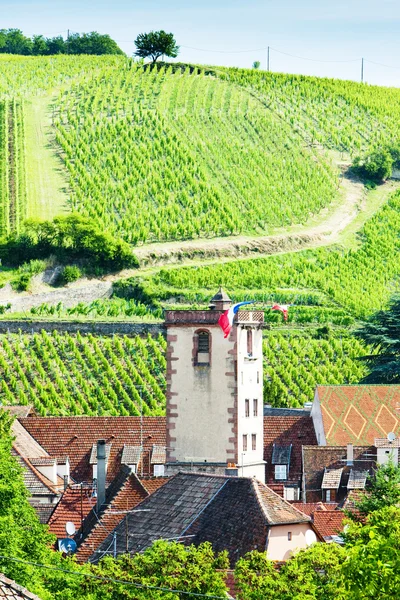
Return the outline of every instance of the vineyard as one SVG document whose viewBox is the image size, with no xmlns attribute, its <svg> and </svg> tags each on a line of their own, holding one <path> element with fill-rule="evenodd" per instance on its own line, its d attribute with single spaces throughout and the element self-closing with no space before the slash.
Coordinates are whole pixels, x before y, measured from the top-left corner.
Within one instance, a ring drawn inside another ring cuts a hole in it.
<svg viewBox="0 0 400 600">
<path fill-rule="evenodd" d="M 2 404 L 9 405 L 17 404 L 32 405 L 38 415 L 139 415 L 141 411 L 145 415 L 164 415 L 165 405 L 165 376 L 166 370 L 165 349 L 166 343 L 162 336 L 145 338 L 116 335 L 109 337 L 54 332 L 50 334 L 43 331 L 39 334 L 14 334 L 2 335 L 0 339 L 0 400 Z M 296 332 L 292 334 L 270 331 L 264 340 L 265 372 L 265 401 L 279 405 L 301 406 L 306 402 L 312 400 L 315 386 L 321 383 L 356 383 L 364 373 L 364 367 L 355 359 L 366 351 L 344 331 L 331 336 L 327 339 L 319 339 L 307 333 Z"/>
</svg>

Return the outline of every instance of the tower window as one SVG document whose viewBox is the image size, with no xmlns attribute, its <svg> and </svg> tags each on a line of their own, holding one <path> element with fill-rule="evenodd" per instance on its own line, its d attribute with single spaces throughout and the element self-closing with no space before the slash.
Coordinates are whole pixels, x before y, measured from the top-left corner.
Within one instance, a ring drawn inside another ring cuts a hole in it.
<svg viewBox="0 0 400 600">
<path fill-rule="evenodd" d="M 245 417 L 249 417 L 250 415 L 250 403 L 249 399 L 245 399 Z"/>
<path fill-rule="evenodd" d="M 195 364 L 200 365 L 210 365 L 210 355 L 211 337 L 209 332 L 205 331 L 200 331 L 196 333 L 195 342 Z"/>
<path fill-rule="evenodd" d="M 247 354 L 250 356 L 254 355 L 253 354 L 253 333 L 251 329 L 248 329 L 247 332 Z"/>
<path fill-rule="evenodd" d="M 256 417 L 258 416 L 258 401 L 257 399 L 253 399 L 253 416 Z"/>
<path fill-rule="evenodd" d="M 244 434 L 243 437 L 243 451 L 246 452 L 247 450 L 247 434 Z"/>
<path fill-rule="evenodd" d="M 255 451 L 257 449 L 256 434 L 252 434 L 252 450 Z"/>
</svg>

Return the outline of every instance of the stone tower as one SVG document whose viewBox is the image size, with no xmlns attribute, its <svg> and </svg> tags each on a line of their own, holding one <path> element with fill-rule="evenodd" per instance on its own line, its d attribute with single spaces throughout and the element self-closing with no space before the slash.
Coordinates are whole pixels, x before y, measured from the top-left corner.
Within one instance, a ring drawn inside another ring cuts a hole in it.
<svg viewBox="0 0 400 600">
<path fill-rule="evenodd" d="M 233 304 L 221 288 L 212 299 L 209 310 L 170 310 L 165 313 L 167 333 L 167 473 L 171 474 L 183 470 L 193 470 L 221 474 L 228 472 L 242 476 L 254 476 L 264 483 L 266 473 L 263 458 L 263 377 L 262 330 L 264 323 L 263 311 L 242 310 L 236 315 L 229 337 L 225 339 L 218 322 L 220 315 Z"/>
</svg>

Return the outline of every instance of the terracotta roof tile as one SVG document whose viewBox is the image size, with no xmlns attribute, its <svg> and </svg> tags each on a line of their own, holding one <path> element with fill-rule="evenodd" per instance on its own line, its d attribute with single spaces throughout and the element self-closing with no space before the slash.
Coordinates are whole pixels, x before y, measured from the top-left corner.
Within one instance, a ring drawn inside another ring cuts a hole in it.
<svg viewBox="0 0 400 600">
<path fill-rule="evenodd" d="M 10 599 L 21 600 L 41 600 L 38 596 L 30 592 L 25 588 L 21 586 L 14 581 L 6 577 L 2 574 L 0 574 L 0 598 L 3 597 Z"/>
<path fill-rule="evenodd" d="M 112 480 L 117 474 L 121 466 L 121 457 L 124 444 L 135 446 L 140 446 L 141 434 L 140 417 L 29 417 L 20 419 L 20 422 L 39 444 L 52 456 L 69 456 L 71 469 L 71 477 L 78 482 L 92 480 L 92 467 L 89 462 L 93 444 L 96 444 L 98 439 L 105 439 L 107 444 L 112 444 L 107 469 L 107 479 Z M 153 445 L 166 446 L 166 424 L 165 417 L 144 417 L 143 422 L 143 444 L 145 453 L 151 453 Z M 143 473 L 148 474 L 148 462 Z"/>
<path fill-rule="evenodd" d="M 381 438 L 393 431 L 398 438 L 400 434 L 400 421 L 398 417 L 398 407 L 400 403 L 400 385 L 352 385 L 332 386 L 316 386 L 316 396 L 320 403 L 327 444 L 332 446 L 350 443 L 368 446 L 374 444 L 375 438 Z"/>
<path fill-rule="evenodd" d="M 81 522 L 95 505 L 96 501 L 92 496 L 92 487 L 87 487 L 73 486 L 66 489 L 54 510 L 48 523 L 50 532 L 54 534 L 59 538 L 63 538 L 66 536 L 65 525 L 68 521 L 73 522 L 77 532 L 81 527 Z"/>
<path fill-rule="evenodd" d="M 343 471 L 343 468 L 335 469 L 326 469 L 325 469 L 321 486 L 322 489 L 337 489 L 339 488 Z"/>
<path fill-rule="evenodd" d="M 296 507 L 300 511 L 309 516 L 311 516 L 317 511 L 325 511 L 334 509 L 338 506 L 336 503 L 332 504 L 333 503 L 325 504 L 322 502 L 309 503 L 299 502 L 293 502 L 292 505 Z"/>
<path fill-rule="evenodd" d="M 97 465 L 97 443 L 93 443 L 89 460 L 89 464 L 92 465 Z M 110 455 L 111 448 L 112 444 L 105 444 L 106 462 L 108 462 Z"/>
<path fill-rule="evenodd" d="M 138 464 L 140 460 L 142 449 L 141 451 L 141 446 L 131 446 L 124 444 L 123 450 L 122 452 L 121 463 L 125 465 L 131 465 Z"/>
<path fill-rule="evenodd" d="M 338 510 L 331 510 L 329 511 L 316 511 L 313 516 L 313 523 L 314 527 L 319 535 L 324 539 L 338 534 L 343 531 L 343 522 L 347 517 L 342 511 Z"/>
<path fill-rule="evenodd" d="M 158 446 L 154 445 L 153 448 L 151 458 L 151 464 L 165 464 L 166 460 L 166 448 L 162 446 Z"/>
</svg>

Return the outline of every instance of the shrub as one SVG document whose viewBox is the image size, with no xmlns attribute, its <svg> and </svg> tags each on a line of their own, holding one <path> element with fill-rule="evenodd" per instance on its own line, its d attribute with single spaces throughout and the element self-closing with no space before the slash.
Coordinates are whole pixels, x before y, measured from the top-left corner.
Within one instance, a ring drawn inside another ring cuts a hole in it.
<svg viewBox="0 0 400 600">
<path fill-rule="evenodd" d="M 363 158 L 357 156 L 353 163 L 353 170 L 365 179 L 374 182 L 380 182 L 385 180 L 391 176 L 394 162 L 394 160 L 389 150 L 383 149 L 385 150 L 375 151 Z"/>
<path fill-rule="evenodd" d="M 80 278 L 82 275 L 82 273 L 78 266 L 74 265 L 66 265 L 60 275 L 60 281 L 61 281 L 66 284 L 69 283 L 73 282 Z"/>
</svg>

